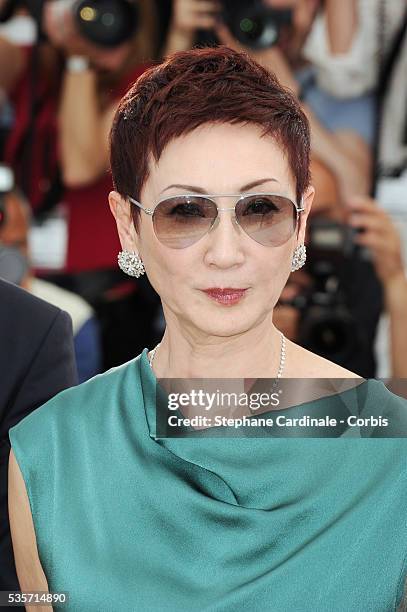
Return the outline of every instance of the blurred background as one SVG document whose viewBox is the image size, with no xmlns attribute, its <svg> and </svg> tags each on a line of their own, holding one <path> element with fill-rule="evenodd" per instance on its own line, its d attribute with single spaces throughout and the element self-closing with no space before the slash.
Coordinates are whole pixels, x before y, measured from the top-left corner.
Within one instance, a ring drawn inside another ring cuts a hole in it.
<svg viewBox="0 0 407 612">
<path fill-rule="evenodd" d="M 119 99 L 144 70 L 174 51 L 222 43 L 248 52 L 295 93 L 310 121 L 312 132 L 312 173 L 316 196 L 307 227 L 307 264 L 291 275 L 274 313 L 274 323 L 289 339 L 365 377 L 407 377 L 407 6 L 405 0 L 27 0 L 0 0 L 0 276 L 68 311 L 73 321 L 75 348 L 80 382 L 136 356 L 146 347 L 153 348 L 161 338 L 165 327 L 160 301 L 144 275 L 137 280 L 126 276 L 116 267 L 120 245 L 106 197 L 112 188 L 108 158 L 108 134 Z"/>
</svg>

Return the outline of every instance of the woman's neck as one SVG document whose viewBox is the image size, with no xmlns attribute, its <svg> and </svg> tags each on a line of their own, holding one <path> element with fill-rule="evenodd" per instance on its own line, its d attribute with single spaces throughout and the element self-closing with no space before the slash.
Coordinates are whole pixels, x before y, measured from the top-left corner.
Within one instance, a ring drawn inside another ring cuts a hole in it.
<svg viewBox="0 0 407 612">
<path fill-rule="evenodd" d="M 153 364 L 153 370 L 157 378 L 267 378 L 276 376 L 280 365 L 282 339 L 281 334 L 268 319 L 257 328 L 243 334 L 230 337 L 209 336 L 198 338 L 193 338 L 185 334 L 181 334 L 167 326 L 162 340 L 155 353 Z"/>
</svg>

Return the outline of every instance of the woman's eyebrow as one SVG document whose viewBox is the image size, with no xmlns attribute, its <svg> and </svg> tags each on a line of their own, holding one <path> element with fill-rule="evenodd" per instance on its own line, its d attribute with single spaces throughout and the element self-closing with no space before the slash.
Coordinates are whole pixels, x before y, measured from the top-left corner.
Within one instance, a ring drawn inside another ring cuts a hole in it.
<svg viewBox="0 0 407 612">
<path fill-rule="evenodd" d="M 198 186 L 195 186 L 183 184 L 172 184 L 164 189 L 161 193 L 163 193 L 171 188 L 179 188 L 189 190 L 189 191 L 204 194 L 209 194 L 206 190 Z M 239 190 L 242 192 L 262 184 L 268 182 L 274 181 L 280 183 L 276 178 L 268 177 L 254 181 L 242 186 Z"/>
</svg>

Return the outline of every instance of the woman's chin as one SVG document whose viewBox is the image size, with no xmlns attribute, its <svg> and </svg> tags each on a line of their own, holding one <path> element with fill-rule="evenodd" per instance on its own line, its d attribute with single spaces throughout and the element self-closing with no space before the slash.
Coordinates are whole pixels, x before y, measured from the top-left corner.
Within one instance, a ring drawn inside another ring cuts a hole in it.
<svg viewBox="0 0 407 612">
<path fill-rule="evenodd" d="M 234 313 L 218 313 L 213 314 L 206 311 L 202 316 L 196 315 L 191 317 L 191 323 L 204 335 L 226 338 L 243 334 L 249 331 L 256 326 L 256 319 L 253 312 L 249 313 L 238 312 Z"/>
</svg>

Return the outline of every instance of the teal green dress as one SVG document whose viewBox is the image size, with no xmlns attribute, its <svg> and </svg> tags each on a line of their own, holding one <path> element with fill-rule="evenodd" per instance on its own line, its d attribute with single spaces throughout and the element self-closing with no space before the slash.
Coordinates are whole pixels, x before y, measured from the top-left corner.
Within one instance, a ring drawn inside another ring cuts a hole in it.
<svg viewBox="0 0 407 612">
<path fill-rule="evenodd" d="M 40 558 L 51 592 L 69 591 L 69 604 L 59 608 L 70 612 L 289 612 L 387 612 L 396 610 L 402 600 L 407 567 L 407 442 L 405 438 L 370 439 L 344 435 L 339 438 L 229 437 L 155 438 L 156 378 L 148 363 L 147 348 L 134 359 L 73 388 L 65 390 L 10 429 L 9 437 L 28 491 Z M 360 403 L 365 407 L 379 407 L 381 411 L 406 411 L 407 402 L 389 391 L 381 381 L 370 379 L 342 393 L 313 402 L 316 407 Z"/>
</svg>

